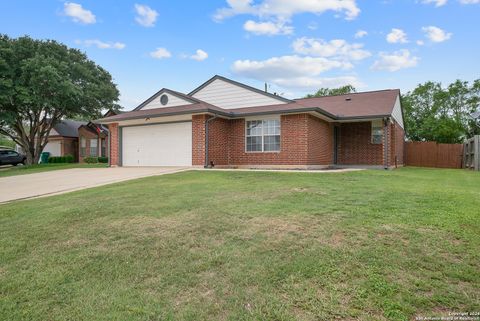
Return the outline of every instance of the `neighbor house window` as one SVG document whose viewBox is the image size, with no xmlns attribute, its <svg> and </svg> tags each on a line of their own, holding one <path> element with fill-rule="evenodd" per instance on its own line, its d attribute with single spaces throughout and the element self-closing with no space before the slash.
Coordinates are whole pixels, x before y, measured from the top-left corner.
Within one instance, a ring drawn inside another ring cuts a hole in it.
<svg viewBox="0 0 480 321">
<path fill-rule="evenodd" d="M 280 120 L 252 120 L 246 122 L 246 152 L 271 152 L 280 151 Z"/>
<path fill-rule="evenodd" d="M 98 141 L 95 137 L 95 139 L 90 139 L 90 151 L 89 155 L 93 157 L 96 157 L 97 155 L 98 145 Z"/>
<path fill-rule="evenodd" d="M 85 137 L 81 136 L 80 139 L 80 156 L 84 157 L 86 154 L 86 141 Z"/>
<path fill-rule="evenodd" d="M 101 156 L 105 157 L 106 155 L 106 139 L 102 139 L 101 142 Z"/>
<path fill-rule="evenodd" d="M 371 122 L 371 143 L 374 144 L 380 144 L 382 143 L 383 133 L 383 127 L 382 120 L 376 120 Z"/>
</svg>

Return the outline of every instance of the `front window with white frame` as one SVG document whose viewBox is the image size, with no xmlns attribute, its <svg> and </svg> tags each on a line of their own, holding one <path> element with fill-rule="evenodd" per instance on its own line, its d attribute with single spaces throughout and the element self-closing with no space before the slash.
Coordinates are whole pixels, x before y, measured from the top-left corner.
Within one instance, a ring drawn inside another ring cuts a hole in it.
<svg viewBox="0 0 480 321">
<path fill-rule="evenodd" d="M 246 152 L 276 152 L 280 151 L 280 120 L 276 119 L 267 119 L 263 120 L 246 120 Z"/>
<path fill-rule="evenodd" d="M 371 122 L 371 143 L 374 144 L 382 144 L 383 136 L 383 124 L 382 120 L 375 120 Z"/>
</svg>

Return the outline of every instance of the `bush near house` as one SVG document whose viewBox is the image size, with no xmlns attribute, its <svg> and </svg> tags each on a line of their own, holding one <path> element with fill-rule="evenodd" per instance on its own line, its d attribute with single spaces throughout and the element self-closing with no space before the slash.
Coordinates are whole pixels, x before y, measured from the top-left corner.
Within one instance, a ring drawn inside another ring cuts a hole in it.
<svg viewBox="0 0 480 321">
<path fill-rule="evenodd" d="M 85 163 L 93 164 L 96 163 L 108 163 L 108 157 L 86 157 L 83 159 Z"/>
<path fill-rule="evenodd" d="M 63 156 L 53 156 L 48 158 L 48 163 L 73 163 L 74 161 L 74 157 L 71 155 L 67 155 Z"/>
</svg>

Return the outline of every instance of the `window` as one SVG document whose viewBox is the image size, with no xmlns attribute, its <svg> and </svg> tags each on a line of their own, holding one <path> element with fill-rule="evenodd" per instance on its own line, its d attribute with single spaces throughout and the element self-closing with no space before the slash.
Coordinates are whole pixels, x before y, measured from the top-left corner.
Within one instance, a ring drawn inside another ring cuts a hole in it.
<svg viewBox="0 0 480 321">
<path fill-rule="evenodd" d="M 97 155 L 98 145 L 98 141 L 95 137 L 94 139 L 90 139 L 90 151 L 89 156 L 96 157 Z"/>
<path fill-rule="evenodd" d="M 84 157 L 86 154 L 86 141 L 85 137 L 81 136 L 80 139 L 80 156 Z"/>
<path fill-rule="evenodd" d="M 253 120 L 246 122 L 246 152 L 273 152 L 280 151 L 280 120 Z"/>
<path fill-rule="evenodd" d="M 105 157 L 106 155 L 106 139 L 102 139 L 101 142 L 101 156 Z"/>
<path fill-rule="evenodd" d="M 374 144 L 380 144 L 382 143 L 383 135 L 383 127 L 382 120 L 376 120 L 371 122 L 371 143 Z"/>
</svg>

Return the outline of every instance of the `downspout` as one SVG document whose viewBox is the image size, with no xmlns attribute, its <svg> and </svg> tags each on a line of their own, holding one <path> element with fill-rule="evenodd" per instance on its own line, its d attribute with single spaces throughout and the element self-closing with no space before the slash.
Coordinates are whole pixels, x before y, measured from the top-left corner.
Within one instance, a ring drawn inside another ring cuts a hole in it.
<svg viewBox="0 0 480 321">
<path fill-rule="evenodd" d="M 389 137 L 388 132 L 389 118 L 387 117 L 388 118 L 384 118 L 384 159 L 384 169 L 387 170 L 388 170 L 389 152 Z"/>
<path fill-rule="evenodd" d="M 209 164 L 209 123 L 215 119 L 219 117 L 218 116 L 217 114 L 214 114 L 214 117 L 207 119 L 205 123 L 205 161 L 204 168 L 209 168 L 213 167 Z"/>
</svg>

